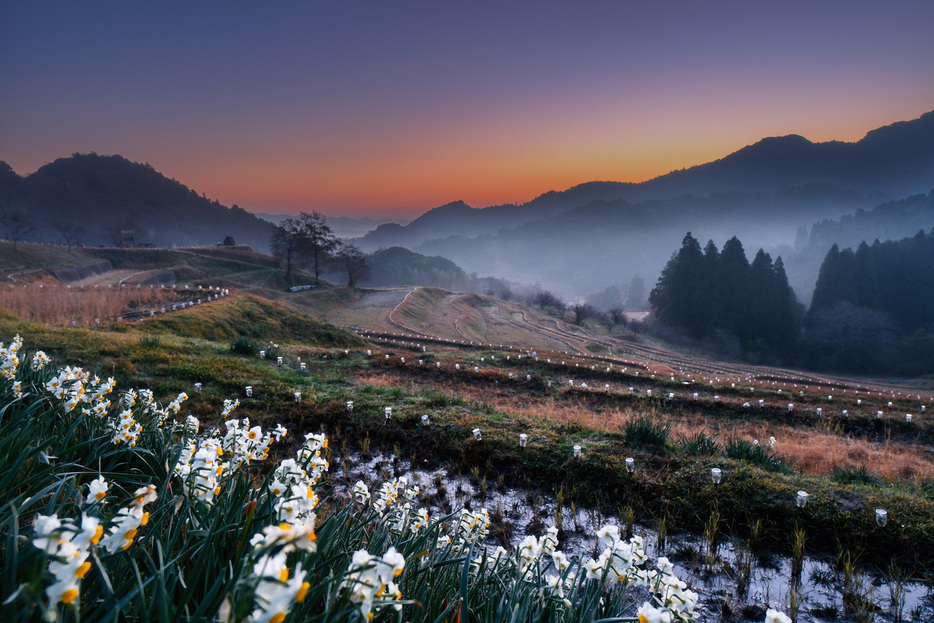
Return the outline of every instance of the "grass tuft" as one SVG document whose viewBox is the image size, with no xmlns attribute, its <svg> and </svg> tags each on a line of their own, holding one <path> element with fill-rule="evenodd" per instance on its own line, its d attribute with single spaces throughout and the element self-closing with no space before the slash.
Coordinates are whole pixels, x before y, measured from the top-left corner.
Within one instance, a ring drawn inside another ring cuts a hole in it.
<svg viewBox="0 0 934 623">
<path fill-rule="evenodd" d="M 711 456 L 720 454 L 724 451 L 716 439 L 701 431 L 691 434 L 679 436 L 678 444 L 685 453 L 690 456 Z"/>
<path fill-rule="evenodd" d="M 835 468 L 832 476 L 835 481 L 844 484 L 867 485 L 876 485 L 880 484 L 880 480 L 873 471 L 869 470 L 867 464 L 863 464 L 858 466 L 844 466 L 839 468 Z"/>
<path fill-rule="evenodd" d="M 639 416 L 629 420 L 624 427 L 624 432 L 627 443 L 633 446 L 647 446 L 664 447 L 667 443 L 673 425 L 656 419 L 643 416 Z"/>
<path fill-rule="evenodd" d="M 725 453 L 727 457 L 739 460 L 743 460 L 759 466 L 769 471 L 787 474 L 793 472 L 782 458 L 776 455 L 770 448 L 739 438 L 735 435 L 731 435 L 725 446 Z"/>
</svg>

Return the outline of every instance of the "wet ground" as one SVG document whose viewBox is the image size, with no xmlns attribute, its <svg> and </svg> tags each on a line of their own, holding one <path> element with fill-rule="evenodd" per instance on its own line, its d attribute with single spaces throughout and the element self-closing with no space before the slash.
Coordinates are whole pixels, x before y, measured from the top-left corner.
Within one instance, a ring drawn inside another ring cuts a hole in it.
<svg viewBox="0 0 934 623">
<path fill-rule="evenodd" d="M 646 526 L 635 524 L 630 529 L 644 538 L 650 560 L 666 555 L 675 565 L 676 575 L 702 596 L 695 614 L 698 623 L 729 621 L 763 621 L 768 606 L 790 613 L 792 600 L 797 601 L 798 623 L 830 621 L 850 622 L 875 621 L 882 623 L 934 622 L 934 586 L 922 582 L 902 580 L 894 572 L 882 573 L 852 565 L 849 569 L 835 568 L 830 560 L 804 556 L 799 574 L 794 573 L 792 557 L 750 550 L 743 544 L 719 538 L 712 548 L 704 537 L 688 535 L 662 535 Z M 623 533 L 627 528 L 626 519 L 592 509 L 581 509 L 558 503 L 555 496 L 503 486 L 499 483 L 448 474 L 445 469 L 414 469 L 407 459 L 390 455 L 377 455 L 367 458 L 354 453 L 343 466 L 339 456 L 332 461 L 332 482 L 344 492 L 358 480 L 363 480 L 373 492 L 386 479 L 404 476 L 421 489 L 419 500 L 434 520 L 463 508 L 487 508 L 492 518 L 488 546 L 515 546 L 527 535 L 541 536 L 550 525 L 561 527 L 559 547 L 568 555 L 596 556 L 599 552 L 594 532 L 607 523 L 619 525 Z"/>
</svg>

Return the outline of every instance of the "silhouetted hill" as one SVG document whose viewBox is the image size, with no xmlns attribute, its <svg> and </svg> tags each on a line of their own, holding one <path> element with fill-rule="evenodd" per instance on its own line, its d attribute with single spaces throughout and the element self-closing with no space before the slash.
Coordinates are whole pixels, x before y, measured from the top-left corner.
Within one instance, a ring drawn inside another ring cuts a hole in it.
<svg viewBox="0 0 934 623">
<path fill-rule="evenodd" d="M 913 121 L 900 122 L 871 131 L 860 141 L 853 143 L 835 141 L 814 143 L 799 135 L 766 138 L 715 161 L 672 172 L 638 184 L 613 182 L 588 182 L 563 191 L 550 191 L 522 205 L 501 205 L 476 210 L 459 201 L 436 208 L 404 227 L 381 227 L 355 242 L 366 250 L 395 245 L 413 247 L 431 240 L 457 236 L 493 235 L 499 231 L 560 214 L 594 202 L 626 201 L 628 205 L 653 201 L 658 209 L 666 208 L 664 201 L 693 196 L 698 199 L 691 211 L 710 210 L 708 198 L 723 193 L 747 193 L 752 199 L 751 207 L 765 199 L 770 209 L 790 210 L 804 217 L 802 224 L 873 206 L 881 202 L 928 190 L 934 181 L 934 115 L 932 111 Z M 715 209 L 706 215 L 712 219 L 723 217 Z M 741 206 L 731 211 L 737 215 L 744 214 Z M 682 215 L 669 213 L 668 219 Z"/>
<path fill-rule="evenodd" d="M 176 180 L 167 178 L 150 165 L 132 162 L 120 156 L 74 155 L 69 158 L 60 158 L 25 177 L 17 176 L 4 162 L 0 168 L 0 204 L 10 209 L 23 209 L 38 227 L 29 240 L 58 243 L 59 235 L 56 225 L 75 224 L 83 228 L 80 241 L 89 245 L 112 244 L 120 229 L 132 229 L 137 243 L 151 243 L 157 246 L 179 246 L 212 245 L 231 235 L 238 244 L 248 244 L 259 250 L 268 250 L 272 225 L 237 207 L 229 208 L 198 194 Z"/>
<path fill-rule="evenodd" d="M 362 236 L 383 224 L 396 223 L 403 225 L 408 224 L 411 220 L 398 218 L 384 219 L 379 219 L 368 217 L 342 217 L 326 216 L 326 222 L 337 237 L 342 239 L 355 238 Z M 256 216 L 275 225 L 279 225 L 284 219 L 296 216 L 292 214 L 277 214 L 254 212 Z"/>
<path fill-rule="evenodd" d="M 393 247 L 375 252 L 366 259 L 370 270 L 370 276 L 365 284 L 374 286 L 415 285 L 441 287 L 457 290 L 468 289 L 471 279 L 462 269 L 448 259 L 441 257 L 427 257 L 400 247 Z"/>
</svg>

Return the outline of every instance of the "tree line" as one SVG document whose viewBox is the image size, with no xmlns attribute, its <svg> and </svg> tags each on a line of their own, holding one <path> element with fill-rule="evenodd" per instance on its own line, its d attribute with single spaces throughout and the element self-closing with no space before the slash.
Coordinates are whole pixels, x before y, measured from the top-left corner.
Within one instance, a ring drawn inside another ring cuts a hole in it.
<svg viewBox="0 0 934 623">
<path fill-rule="evenodd" d="M 934 229 L 927 233 L 920 231 L 913 237 L 894 241 L 861 243 L 855 251 L 834 244 L 827 253 L 821 266 L 806 324 L 800 340 L 799 359 L 802 364 L 817 368 L 838 369 L 864 373 L 889 372 L 906 375 L 934 373 Z"/>
<path fill-rule="evenodd" d="M 700 340 L 713 336 L 736 338 L 746 353 L 787 357 L 798 328 L 801 309 L 790 286 L 780 257 L 773 261 L 769 254 L 760 249 L 750 265 L 740 241 L 735 237 L 728 239 L 721 252 L 711 240 L 702 251 L 698 241 L 689 232 L 683 239 L 681 248 L 669 260 L 649 298 L 655 319 L 664 324 L 682 329 L 692 338 Z"/>
<path fill-rule="evenodd" d="M 690 233 L 684 237 L 681 248 L 671 257 L 649 297 L 655 321 L 683 332 L 691 339 L 707 343 L 720 350 L 732 340 L 740 344 L 742 357 L 759 361 L 769 360 L 821 370 L 879 374 L 921 375 L 934 372 L 934 229 L 901 240 L 860 244 L 856 251 L 833 244 L 822 262 L 810 309 L 805 313 L 788 284 L 781 258 L 773 259 L 760 249 L 751 263 L 747 261 L 741 242 L 735 237 L 726 242 L 721 252 L 711 241 L 703 250 Z"/>
<path fill-rule="evenodd" d="M 293 269 L 297 267 L 307 267 L 312 271 L 317 285 L 323 272 L 330 268 L 335 268 L 345 273 L 348 287 L 352 287 L 369 276 L 369 267 L 364 253 L 355 246 L 341 241 L 327 224 L 325 215 L 315 211 L 310 213 L 302 212 L 296 217 L 287 217 L 274 229 L 271 239 L 272 254 L 285 264 L 284 280 L 288 282 L 291 278 Z"/>
</svg>

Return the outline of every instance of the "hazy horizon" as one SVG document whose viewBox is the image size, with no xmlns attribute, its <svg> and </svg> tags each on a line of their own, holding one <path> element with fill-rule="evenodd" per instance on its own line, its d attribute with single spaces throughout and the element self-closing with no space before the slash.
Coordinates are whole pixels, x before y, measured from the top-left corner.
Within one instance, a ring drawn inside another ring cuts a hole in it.
<svg viewBox="0 0 934 623">
<path fill-rule="evenodd" d="M 790 3 L 767 7 L 745 3 L 563 6 L 552 4 L 446 6 L 432 3 L 275 6 L 226 5 L 223 13 L 204 6 L 64 5 L 41 2 L 0 7 L 0 50 L 9 61 L 0 70 L 6 93 L 0 109 L 0 158 L 24 176 L 54 159 L 76 153 L 118 154 L 142 162 L 227 205 L 237 204 L 250 212 L 287 213 L 315 210 L 334 216 L 411 219 L 437 206 L 461 199 L 473 207 L 526 202 L 542 193 L 594 180 L 639 181 L 720 158 L 766 136 L 799 134 L 814 142 L 859 140 L 868 130 L 900 120 L 913 119 L 934 108 L 934 47 L 928 33 L 934 6 L 926 2 L 902 3 L 895 7 L 855 2 L 842 11 L 830 4 Z"/>
</svg>

